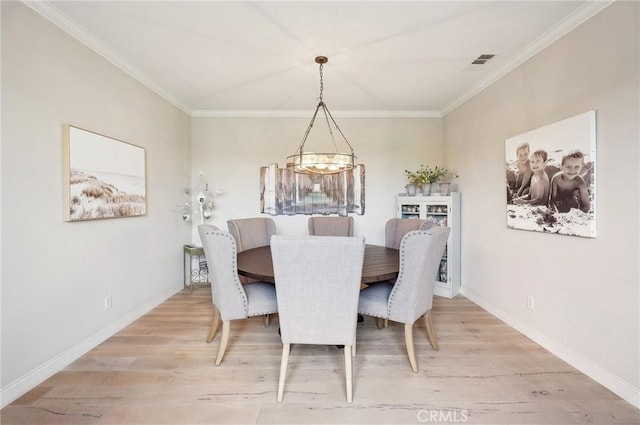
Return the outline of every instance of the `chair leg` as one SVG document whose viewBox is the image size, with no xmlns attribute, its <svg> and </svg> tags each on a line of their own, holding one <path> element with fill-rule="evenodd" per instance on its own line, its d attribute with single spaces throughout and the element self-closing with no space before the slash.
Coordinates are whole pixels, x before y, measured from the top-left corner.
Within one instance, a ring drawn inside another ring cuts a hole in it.
<svg viewBox="0 0 640 425">
<path fill-rule="evenodd" d="M 265 328 L 270 326 L 270 320 L 271 318 L 269 314 L 265 314 L 264 317 L 264 326 Z"/>
<path fill-rule="evenodd" d="M 279 380 L 277 394 L 277 401 L 282 403 L 283 396 L 284 384 L 285 380 L 289 354 L 290 350 L 290 344 L 283 344 L 283 347 L 281 363 Z"/>
<path fill-rule="evenodd" d="M 415 352 L 414 348 L 412 330 L 412 324 L 405 324 L 405 341 L 407 352 L 412 370 L 414 372 L 418 372 L 418 368 L 415 356 Z"/>
<path fill-rule="evenodd" d="M 433 349 L 437 351 L 439 350 L 439 346 L 433 325 L 431 311 L 425 313 L 424 317 L 427 333 L 428 338 L 431 344 Z"/>
<path fill-rule="evenodd" d="M 221 362 L 223 358 L 226 348 L 230 331 L 230 321 L 223 321 L 223 325 L 222 332 L 221 342 L 217 357 L 215 361 L 215 365 L 218 366 Z"/>
<path fill-rule="evenodd" d="M 377 328 L 380 329 L 387 328 L 388 326 L 388 318 L 377 318 Z"/>
<path fill-rule="evenodd" d="M 355 357 L 356 353 L 356 334 L 354 333 L 353 343 L 352 344 L 351 353 L 352 357 Z"/>
<path fill-rule="evenodd" d="M 212 342 L 215 337 L 216 332 L 219 324 L 219 320 L 220 318 L 219 313 L 217 309 L 214 304 L 213 309 L 213 315 L 212 320 L 210 326 L 210 328 L 206 341 L 208 343 Z"/>
<path fill-rule="evenodd" d="M 352 402 L 352 347 L 348 346 L 344 347 L 345 364 L 346 386 L 346 392 L 347 402 L 350 403 Z"/>
</svg>

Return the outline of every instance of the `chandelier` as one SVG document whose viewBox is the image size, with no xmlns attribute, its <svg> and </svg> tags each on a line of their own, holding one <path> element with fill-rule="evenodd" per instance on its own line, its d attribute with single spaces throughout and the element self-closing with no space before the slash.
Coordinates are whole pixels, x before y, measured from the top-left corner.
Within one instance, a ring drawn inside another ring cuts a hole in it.
<svg viewBox="0 0 640 425">
<path fill-rule="evenodd" d="M 328 58 L 323 56 L 319 56 L 315 58 L 315 62 L 319 64 L 320 84 L 320 89 L 319 102 L 304 135 L 302 140 L 295 153 L 287 157 L 287 167 L 296 173 L 317 175 L 334 174 L 354 168 L 356 158 L 352 147 L 338 126 L 323 100 L 323 65 L 328 62 Z M 332 150 L 327 149 L 326 152 L 305 151 L 305 145 L 319 111 L 323 111 L 321 112 L 328 129 L 329 141 L 332 145 Z M 345 142 L 340 144 L 349 148 L 344 151 L 340 152 L 336 138 L 336 132 Z"/>
</svg>

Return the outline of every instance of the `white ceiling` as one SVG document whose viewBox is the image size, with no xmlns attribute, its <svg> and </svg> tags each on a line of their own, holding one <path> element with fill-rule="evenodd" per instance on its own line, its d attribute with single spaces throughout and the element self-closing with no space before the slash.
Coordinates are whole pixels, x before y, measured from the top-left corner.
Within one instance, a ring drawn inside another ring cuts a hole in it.
<svg viewBox="0 0 640 425">
<path fill-rule="evenodd" d="M 189 114 L 196 116 L 271 114 L 294 114 L 297 110 L 308 114 L 316 107 L 319 91 L 319 68 L 313 59 L 320 54 L 330 59 L 324 67 L 324 100 L 331 111 L 346 114 L 438 116 L 446 113 L 608 5 L 610 1 L 324 1 L 72 1 L 30 2 L 26 3 Z M 480 67 L 469 66 L 480 54 L 496 54 L 495 58 Z"/>
</svg>

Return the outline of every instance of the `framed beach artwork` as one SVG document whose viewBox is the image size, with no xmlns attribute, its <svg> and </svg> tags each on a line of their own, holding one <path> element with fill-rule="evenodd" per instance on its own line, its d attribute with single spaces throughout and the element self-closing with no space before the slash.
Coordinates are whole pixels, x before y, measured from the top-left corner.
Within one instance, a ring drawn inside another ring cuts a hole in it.
<svg viewBox="0 0 640 425">
<path fill-rule="evenodd" d="M 64 221 L 76 221 L 139 216 L 146 214 L 146 169 L 144 148 L 76 127 L 69 125 L 63 125 L 63 168 L 64 190 Z"/>
<path fill-rule="evenodd" d="M 596 111 L 589 111 L 582 114 L 506 139 L 506 202 L 507 224 L 509 228 L 584 237 L 596 237 Z"/>
<path fill-rule="evenodd" d="M 265 214 L 276 215 L 317 214 L 346 216 L 351 213 L 363 215 L 365 210 L 365 166 L 361 164 L 356 165 L 354 169 L 328 175 L 316 175 L 298 174 L 287 168 L 278 168 L 278 164 L 273 163 L 267 167 L 260 167 L 260 211 Z"/>
</svg>

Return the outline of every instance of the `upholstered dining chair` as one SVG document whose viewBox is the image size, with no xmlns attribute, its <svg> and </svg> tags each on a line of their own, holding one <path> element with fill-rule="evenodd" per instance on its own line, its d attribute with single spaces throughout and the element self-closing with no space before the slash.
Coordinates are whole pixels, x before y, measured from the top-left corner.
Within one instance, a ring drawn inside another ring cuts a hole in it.
<svg viewBox="0 0 640 425">
<path fill-rule="evenodd" d="M 435 225 L 431 221 L 416 219 L 410 219 L 392 218 L 387 221 L 385 225 L 385 246 L 392 248 L 399 249 L 400 243 L 405 234 L 410 231 L 417 230 L 425 230 Z"/>
<path fill-rule="evenodd" d="M 345 217 L 339 217 L 310 217 L 308 221 L 308 231 L 309 235 L 322 236 L 353 236 L 354 228 L 354 218 L 349 216 Z"/>
<path fill-rule="evenodd" d="M 399 275 L 395 283 L 383 282 L 372 284 L 360 292 L 358 311 L 362 315 L 375 317 L 379 320 L 384 319 L 404 323 L 405 343 L 411 367 L 414 372 L 418 372 L 413 341 L 413 325 L 417 319 L 424 315 L 424 320 L 428 338 L 434 350 L 439 350 L 438 344 L 431 317 L 431 312 L 436 275 L 447 241 L 450 231 L 449 227 L 435 226 L 429 229 L 410 231 L 403 237 L 399 247 L 400 253 Z"/>
<path fill-rule="evenodd" d="M 235 240 L 238 252 L 242 252 L 246 250 L 263 246 L 269 246 L 271 237 L 276 233 L 276 226 L 273 219 L 266 217 L 254 217 L 256 218 L 232 219 L 227 221 L 229 231 Z M 243 284 L 255 282 L 257 281 L 240 275 L 240 279 Z M 267 328 L 270 323 L 270 315 L 264 315 L 264 324 Z"/>
<path fill-rule="evenodd" d="M 241 284 L 237 271 L 237 258 L 236 243 L 231 234 L 211 225 L 199 225 L 198 229 L 207 262 L 212 289 L 212 300 L 214 304 L 214 316 L 212 320 L 207 343 L 214 338 L 220 319 L 222 320 L 222 335 L 219 350 L 215 362 L 216 367 L 221 363 L 227 346 L 230 330 L 230 322 L 234 320 L 275 313 L 278 311 L 275 287 L 272 283 L 256 282 L 246 285 Z"/>
<path fill-rule="evenodd" d="M 237 245 L 238 252 L 242 252 L 249 249 L 269 245 L 271 237 L 276 233 L 276 226 L 273 219 L 266 217 L 254 217 L 256 218 L 232 219 L 227 221 L 229 231 L 235 240 Z"/>
<path fill-rule="evenodd" d="M 365 246 L 363 237 L 306 236 L 298 237 L 277 236 L 272 236 L 271 245 L 273 267 L 279 310 L 279 318 L 283 348 L 277 398 L 278 402 L 282 402 L 287 367 L 291 344 L 344 345 L 346 385 L 346 396 L 348 403 L 352 402 L 352 357 L 355 353 L 355 343 L 358 297 L 362 272 Z"/>
<path fill-rule="evenodd" d="M 410 219 L 392 218 L 387 221 L 385 227 L 385 246 L 390 248 L 399 249 L 400 243 L 405 234 L 410 231 L 417 230 L 425 230 L 435 225 L 433 222 L 420 219 Z M 386 328 L 388 325 L 388 319 L 384 319 L 383 321 L 378 321 L 378 328 Z"/>
</svg>

